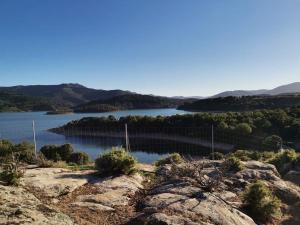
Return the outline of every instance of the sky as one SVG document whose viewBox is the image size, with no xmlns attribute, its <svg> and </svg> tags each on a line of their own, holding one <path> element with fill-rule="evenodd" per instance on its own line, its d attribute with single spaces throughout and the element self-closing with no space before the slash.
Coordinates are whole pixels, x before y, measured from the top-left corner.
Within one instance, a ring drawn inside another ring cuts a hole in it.
<svg viewBox="0 0 300 225">
<path fill-rule="evenodd" d="M 300 80 L 300 0 L 139 0 L 0 0 L 0 86 L 40 84 L 79 83 L 89 87 L 100 89 L 122 89 L 141 93 L 171 96 L 209 96 L 225 90 L 248 89 L 267 89 Z"/>
</svg>

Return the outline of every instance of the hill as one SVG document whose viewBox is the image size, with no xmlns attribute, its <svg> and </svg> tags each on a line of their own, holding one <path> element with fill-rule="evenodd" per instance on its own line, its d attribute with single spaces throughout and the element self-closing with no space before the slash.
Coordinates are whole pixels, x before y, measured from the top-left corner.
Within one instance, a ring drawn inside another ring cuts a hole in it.
<svg viewBox="0 0 300 225">
<path fill-rule="evenodd" d="M 88 88 L 79 84 L 73 84 L 50 85 L 34 85 L 24 86 L 0 87 L 0 112 L 17 111 L 43 111 L 68 112 L 73 109 L 76 112 L 103 112 L 130 109 L 138 109 L 161 108 L 177 107 L 185 102 L 191 102 L 193 99 L 181 99 L 171 98 L 149 95 L 142 95 L 127 91 L 119 90 L 100 90 Z"/>
<path fill-rule="evenodd" d="M 271 90 L 265 92 L 264 94 L 275 95 L 287 93 L 300 93 L 300 82 L 296 82 L 289 84 L 280 86 Z"/>
<path fill-rule="evenodd" d="M 86 104 L 83 104 L 73 108 L 75 112 L 100 112 L 115 111 L 129 109 L 144 109 L 163 108 L 167 108 L 176 107 L 181 104 L 185 102 L 190 102 L 193 100 L 182 99 L 178 99 L 156 96 L 149 95 L 133 94 L 124 95 L 113 97 L 108 99 L 92 101 Z"/>
<path fill-rule="evenodd" d="M 261 109 L 269 109 L 284 108 L 289 107 L 300 106 L 300 94 L 283 94 L 285 95 L 269 96 L 253 96 L 233 97 L 231 96 L 227 97 L 213 98 L 198 100 L 194 102 L 190 103 L 186 103 L 178 107 L 178 109 L 192 111 L 243 111 Z"/>
<path fill-rule="evenodd" d="M 79 84 L 75 84 L 69 83 L 71 84 L 47 85 L 36 85 L 22 86 L 4 87 L 0 87 L 0 91 L 4 91 L 21 95 L 32 97 L 37 97 L 46 98 L 49 100 L 54 101 L 63 105 L 69 106 L 73 106 L 97 99 L 105 99 L 125 94 L 132 93 L 128 91 L 116 90 L 99 90 L 85 87 Z"/>
<path fill-rule="evenodd" d="M 84 86 L 77 84 L 61 84 L 59 85 L 36 85 L 22 86 L 4 87 L 0 87 L 0 111 L 43 111 L 45 110 L 68 109 L 78 105 L 86 103 L 90 101 L 101 99 L 106 99 L 122 95 L 127 95 L 132 93 L 128 91 L 116 90 L 99 90 L 88 88 Z"/>
<path fill-rule="evenodd" d="M 21 94 L 13 93 L 5 91 L 0 91 L 0 112 L 4 112 L 31 111 L 45 111 L 54 110 L 54 105 L 45 99 L 37 97 L 33 97 L 27 96 Z"/>
<path fill-rule="evenodd" d="M 233 96 L 234 97 L 248 96 L 259 95 L 263 94 L 268 90 L 263 89 L 261 90 L 242 90 L 228 91 L 222 92 L 216 95 L 212 96 L 212 98 L 225 97 Z"/>
<path fill-rule="evenodd" d="M 291 93 L 300 93 L 300 82 L 296 82 L 280 86 L 270 90 L 265 89 L 255 90 L 240 90 L 228 91 L 222 92 L 211 97 L 213 98 L 224 97 L 233 96 L 238 97 L 245 96 L 264 95 L 275 95 Z"/>
</svg>

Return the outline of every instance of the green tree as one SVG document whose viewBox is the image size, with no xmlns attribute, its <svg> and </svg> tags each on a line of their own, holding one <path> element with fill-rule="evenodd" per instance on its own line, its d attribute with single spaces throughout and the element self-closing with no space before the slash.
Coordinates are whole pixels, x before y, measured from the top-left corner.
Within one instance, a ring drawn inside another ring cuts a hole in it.
<svg viewBox="0 0 300 225">
<path fill-rule="evenodd" d="M 281 148 L 282 144 L 282 138 L 276 135 L 272 135 L 267 137 L 266 137 L 263 142 L 263 146 L 266 150 L 270 150 L 277 151 Z"/>
<path fill-rule="evenodd" d="M 235 129 L 238 134 L 247 135 L 251 134 L 252 133 L 252 129 L 250 125 L 247 123 L 242 123 L 238 124 L 235 128 Z"/>
</svg>

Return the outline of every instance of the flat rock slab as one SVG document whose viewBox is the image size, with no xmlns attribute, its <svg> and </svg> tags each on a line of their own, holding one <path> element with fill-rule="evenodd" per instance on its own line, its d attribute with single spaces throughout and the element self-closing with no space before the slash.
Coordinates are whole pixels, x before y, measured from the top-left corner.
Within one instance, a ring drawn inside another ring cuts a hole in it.
<svg viewBox="0 0 300 225">
<path fill-rule="evenodd" d="M 117 177 L 110 177 L 103 179 L 96 180 L 93 182 L 92 183 L 100 188 L 111 190 L 109 189 L 125 189 L 130 192 L 135 192 L 138 190 L 143 188 L 142 182 L 144 180 L 142 176 L 136 173 L 137 174 L 135 174 L 131 176 L 127 176 L 125 175 Z"/>
<path fill-rule="evenodd" d="M 141 171 L 148 172 L 155 172 L 156 167 L 154 165 L 148 164 L 144 164 L 141 163 L 137 164 L 137 169 Z"/>
<path fill-rule="evenodd" d="M 75 202 L 72 203 L 72 206 L 86 207 L 92 210 L 109 211 L 114 211 L 114 207 L 123 206 L 128 205 L 131 198 L 137 191 L 143 188 L 142 181 L 143 183 L 143 177 L 138 174 L 134 174 L 136 175 L 128 176 L 112 177 L 96 180 L 92 182 L 94 186 L 98 189 L 100 193 L 96 194 L 88 195 L 80 195 L 76 197 Z"/>
<path fill-rule="evenodd" d="M 22 179 L 22 183 L 26 186 L 30 186 L 39 190 L 42 190 L 44 194 L 48 197 L 52 197 L 54 198 L 68 193 L 85 184 L 94 179 L 95 179 L 92 174 L 95 171 L 72 171 L 67 169 L 57 168 L 36 168 L 32 169 L 26 170 L 24 177 Z"/>
<path fill-rule="evenodd" d="M 0 184 L 0 224 L 8 224 L 43 225 L 41 224 L 50 225 L 73 225 L 73 221 L 66 215 L 57 211 L 54 209 L 44 204 L 33 195 L 26 190 L 21 187 L 1 186 Z"/>
<path fill-rule="evenodd" d="M 124 189 L 118 189 L 114 190 L 108 190 L 101 194 L 91 195 L 86 195 L 78 196 L 76 200 L 79 202 L 86 202 L 100 204 L 111 208 L 115 206 L 124 206 L 128 204 L 128 202 L 130 199 L 126 190 Z"/>
<path fill-rule="evenodd" d="M 182 184 L 174 183 L 172 184 L 168 183 L 156 188 L 153 190 L 152 195 L 145 198 L 146 211 L 144 212 L 145 220 L 147 225 L 157 224 L 184 225 L 188 224 L 192 225 L 209 224 L 220 225 L 218 224 L 227 225 L 255 225 L 255 222 L 251 218 L 229 204 L 225 203 L 225 199 L 235 198 L 237 195 L 231 192 L 218 193 L 214 194 L 201 191 L 199 188 L 191 186 L 192 185 L 181 183 Z M 149 215 L 148 209 L 157 209 L 157 213 Z"/>
</svg>

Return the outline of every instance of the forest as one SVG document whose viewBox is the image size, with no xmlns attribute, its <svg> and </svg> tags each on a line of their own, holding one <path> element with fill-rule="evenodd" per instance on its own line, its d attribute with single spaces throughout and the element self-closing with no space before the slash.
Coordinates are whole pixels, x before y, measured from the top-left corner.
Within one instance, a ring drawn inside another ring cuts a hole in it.
<svg viewBox="0 0 300 225">
<path fill-rule="evenodd" d="M 105 117 L 87 117 L 79 120 L 73 121 L 61 127 L 52 129 L 53 132 L 66 134 L 70 131 L 88 130 L 92 132 L 122 132 L 124 129 L 124 124 L 127 124 L 129 133 L 154 133 L 180 135 L 188 137 L 200 138 L 209 140 L 211 137 L 211 130 L 213 125 L 215 140 L 222 143 L 232 144 L 236 147 L 256 149 L 261 149 L 265 147 L 263 144 L 268 138 L 273 137 L 283 144 L 293 147 L 300 141 L 300 107 L 291 108 L 270 110 L 257 110 L 250 112 L 246 112 L 200 113 L 169 116 L 164 117 L 162 116 L 153 117 L 143 116 L 132 116 L 122 117 L 118 119 L 113 116 Z"/>
<path fill-rule="evenodd" d="M 277 109 L 296 106 L 300 106 L 300 94 L 285 94 L 273 96 L 262 95 L 260 96 L 248 96 L 236 97 L 230 96 L 228 97 L 210 98 L 198 100 L 190 103 L 185 103 L 177 108 L 180 109 L 190 111 L 242 111 L 262 109 Z"/>
</svg>

